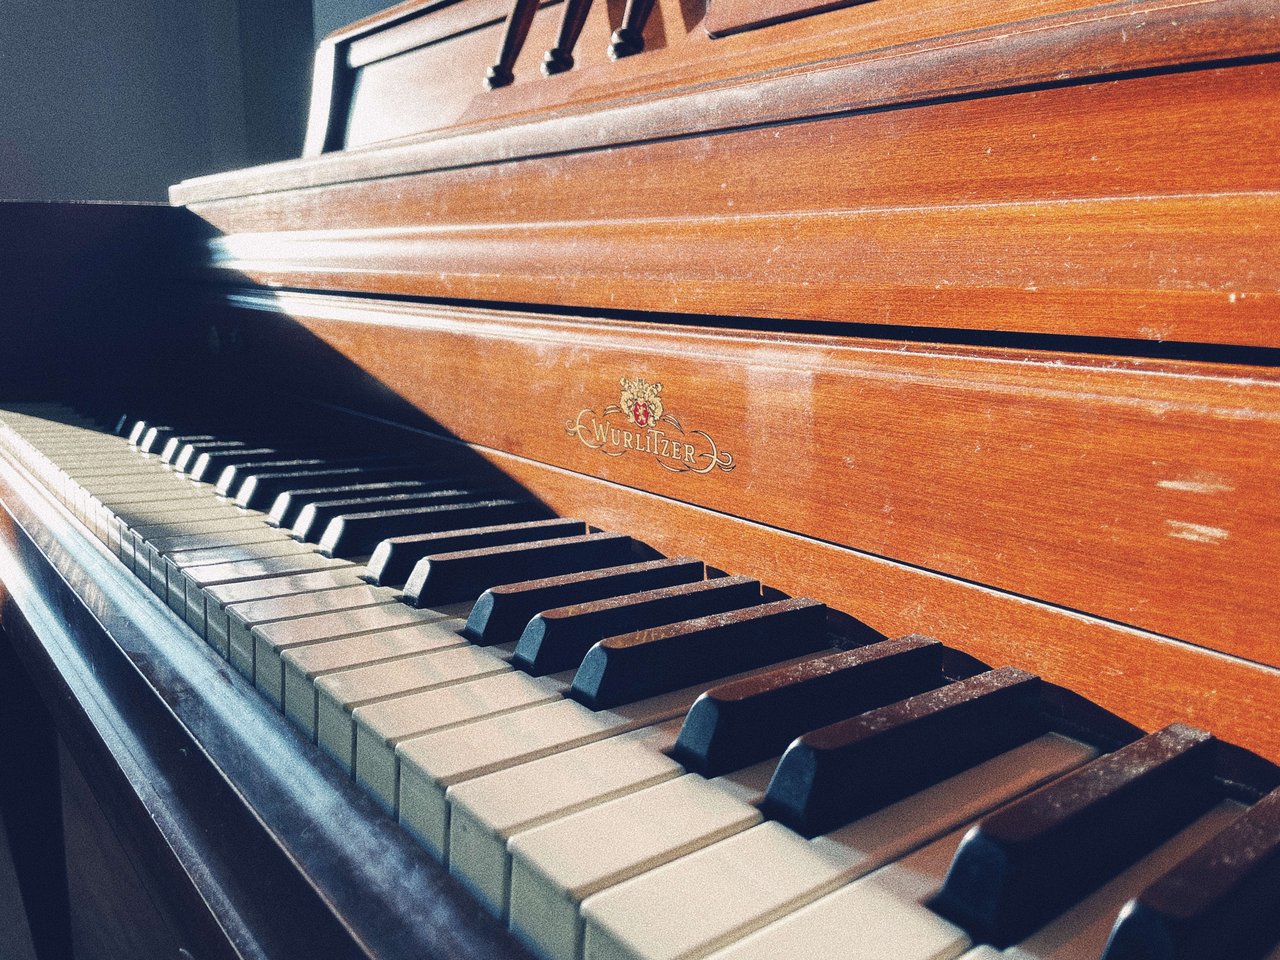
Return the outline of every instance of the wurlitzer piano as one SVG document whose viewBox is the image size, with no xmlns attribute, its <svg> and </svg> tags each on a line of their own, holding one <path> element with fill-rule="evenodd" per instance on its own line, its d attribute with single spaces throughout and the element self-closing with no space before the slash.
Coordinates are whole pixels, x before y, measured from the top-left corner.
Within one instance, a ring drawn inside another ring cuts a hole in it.
<svg viewBox="0 0 1280 960">
<path fill-rule="evenodd" d="M 170 206 L 0 205 L 5 278 L 0 472 L 5 820 L 38 955 L 329 958 L 1196 960 L 1280 957 L 1280 523 L 1280 9 L 1266 0 L 875 0 L 859 4 L 810 0 L 413 0 L 327 37 L 318 49 L 304 157 L 177 184 Z"/>
</svg>

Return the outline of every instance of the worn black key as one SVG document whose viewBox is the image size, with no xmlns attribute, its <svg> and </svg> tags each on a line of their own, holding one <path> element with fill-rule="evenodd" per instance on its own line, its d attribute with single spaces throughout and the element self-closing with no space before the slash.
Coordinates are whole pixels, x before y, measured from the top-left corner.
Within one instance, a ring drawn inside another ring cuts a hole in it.
<svg viewBox="0 0 1280 960">
<path fill-rule="evenodd" d="M 808 837 L 823 834 L 1034 738 L 1047 728 L 1040 709 L 1040 679 L 1015 668 L 1000 668 L 927 692 L 803 735 L 788 748 L 775 771 L 762 806 L 766 815 Z"/>
<path fill-rule="evenodd" d="M 160 451 L 159 458 L 164 464 L 174 464 L 178 455 L 185 444 L 194 442 L 209 441 L 216 439 L 210 435 L 203 434 L 195 435 L 175 435 L 168 438 Z"/>
<path fill-rule="evenodd" d="M 1101 960 L 1259 960 L 1280 944 L 1280 790 L 1275 790 L 1259 801 L 1206 844 L 1142 892 L 1122 909 Z"/>
<path fill-rule="evenodd" d="M 826 634 L 826 606 L 812 599 L 786 599 L 606 638 L 594 645 L 583 658 L 572 684 L 570 696 L 594 710 L 606 709 L 817 651 L 832 646 Z"/>
<path fill-rule="evenodd" d="M 366 461 L 298 460 L 289 465 L 281 464 L 263 469 L 255 469 L 248 466 L 227 468 L 219 479 L 218 492 L 223 494 L 225 481 L 227 495 L 234 493 L 234 500 L 242 506 L 265 511 L 281 493 L 290 490 L 311 487 L 327 482 L 378 482 L 397 479 L 427 479 L 431 472 L 421 465 L 384 460 L 374 462 Z"/>
<path fill-rule="evenodd" d="M 946 682 L 942 670 L 943 644 L 929 638 L 911 635 L 817 658 L 800 664 L 716 686 L 701 695 L 688 712 L 671 755 L 688 770 L 711 778 L 782 753 L 793 738 L 846 718 L 935 688 Z"/>
<path fill-rule="evenodd" d="M 536 677 L 577 667 L 593 645 L 606 637 L 763 603 L 760 582 L 743 577 L 726 577 L 543 611 L 529 621 L 519 640 L 511 662 L 515 666 Z"/>
<path fill-rule="evenodd" d="M 615 565 L 631 556 L 633 544 L 630 537 L 614 533 L 598 533 L 587 535 L 489 547 L 433 555 L 418 561 L 403 590 L 405 601 L 416 607 L 440 606 L 475 599 L 495 583 L 524 580 L 540 574 L 553 575 Z"/>
<path fill-rule="evenodd" d="M 319 545 L 320 552 L 327 556 L 353 558 L 370 555 L 380 541 L 389 537 L 523 521 L 546 518 L 546 508 L 532 501 L 498 498 L 432 506 L 339 515 L 328 524 Z"/>
<path fill-rule="evenodd" d="M 439 485 L 434 488 L 426 487 L 414 491 L 368 496 L 357 496 L 340 499 L 314 501 L 303 508 L 291 530 L 292 536 L 305 542 L 318 543 L 331 520 L 340 515 L 446 504 L 495 497 L 495 492 L 491 490 L 480 491 L 464 489 L 457 486 Z"/>
<path fill-rule="evenodd" d="M 245 441 L 212 439 L 207 441 L 183 443 L 172 462 L 176 470 L 185 473 L 189 473 L 199 455 L 208 451 L 224 451 L 239 448 L 245 448 L 249 446 Z"/>
<path fill-rule="evenodd" d="M 983 819 L 965 838 L 957 850 L 942 889 L 929 906 L 965 929 L 978 941 L 1002 948 L 1018 941 L 1163 842 L 1204 812 L 1215 800 L 1211 771 L 1215 742 L 1208 732 L 1175 724 L 1094 761 Z"/>
<path fill-rule="evenodd" d="M 494 645 L 517 641 L 530 620 L 542 611 L 683 584 L 702 581 L 705 574 L 705 564 L 693 558 L 680 557 L 645 562 L 491 587 L 483 593 L 473 606 L 462 633 L 476 645 Z"/>
<path fill-rule="evenodd" d="M 275 498 L 268 514 L 268 521 L 271 525 L 292 528 L 303 508 L 312 502 L 367 495 L 392 494 L 432 488 L 438 485 L 437 481 L 408 479 L 375 483 L 349 483 L 323 484 L 313 487 L 285 491 Z"/>
<path fill-rule="evenodd" d="M 287 454 L 274 448 L 257 446 L 242 446 L 203 451 L 190 462 L 187 472 L 191 479 L 202 482 L 213 482 L 219 479 L 222 472 L 227 466 L 251 463 L 258 463 L 284 459 Z M 218 488 L 219 493 L 224 492 Z"/>
<path fill-rule="evenodd" d="M 365 578 L 376 585 L 389 586 L 403 586 L 408 580 L 419 561 L 426 556 L 512 544 L 583 535 L 588 532 L 586 524 L 580 520 L 558 518 L 525 523 L 509 524 L 455 531 L 388 538 L 378 543 L 367 565 Z"/>
</svg>

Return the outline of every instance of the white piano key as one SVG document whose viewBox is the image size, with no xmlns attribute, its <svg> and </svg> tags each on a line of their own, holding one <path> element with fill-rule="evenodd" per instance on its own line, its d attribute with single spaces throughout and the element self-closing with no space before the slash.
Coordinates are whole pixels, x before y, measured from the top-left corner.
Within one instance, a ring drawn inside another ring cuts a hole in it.
<svg viewBox="0 0 1280 960">
<path fill-rule="evenodd" d="M 388 589 L 372 587 L 362 582 L 357 585 L 344 586 L 298 595 L 233 604 L 225 608 L 228 623 L 227 640 L 228 659 L 236 669 L 249 679 L 253 678 L 255 644 L 251 632 L 254 627 L 261 624 L 397 602 L 400 594 Z"/>
<path fill-rule="evenodd" d="M 445 688 L 397 698 L 360 707 L 353 711 L 356 741 L 356 779 L 390 811 L 398 812 L 400 761 L 397 749 L 402 741 L 477 721 L 481 718 L 495 716 L 558 700 L 568 688 L 571 678 L 561 674 L 536 679 L 517 670 Z"/>
<path fill-rule="evenodd" d="M 264 526 L 237 530 L 166 537 L 148 542 L 143 554 L 135 558 L 133 569 L 142 580 L 158 592 L 168 593 L 167 572 L 164 559 L 168 554 L 199 549 L 261 543 L 291 541 L 288 535 L 276 529 Z"/>
<path fill-rule="evenodd" d="M 359 575 L 360 567 L 349 563 L 339 567 L 285 575 L 263 577 L 258 579 L 215 585 L 204 590 L 204 636 L 216 649 L 226 649 L 230 636 L 230 615 L 227 609 L 238 605 L 364 584 Z"/>
<path fill-rule="evenodd" d="M 552 960 L 574 960 L 582 955 L 583 926 L 579 908 L 583 899 L 598 891 L 757 824 L 763 819 L 757 808 L 716 783 L 694 775 L 686 775 L 514 836 L 510 842 L 511 864 L 509 927 L 515 935 Z"/>
<path fill-rule="evenodd" d="M 754 932 L 731 946 L 707 955 L 715 960 L 776 960 L 781 957 L 803 957 L 807 960 L 954 960 L 973 946 L 967 934 L 923 905 L 940 888 L 955 851 L 966 831 L 957 830 L 901 859 L 839 889 Z"/>
<path fill-rule="evenodd" d="M 300 552 L 280 556 L 264 557 L 197 566 L 182 570 L 176 583 L 169 578 L 169 567 L 166 562 L 166 580 L 169 584 L 169 605 L 186 618 L 198 632 L 203 631 L 205 618 L 205 589 L 233 583 L 241 583 L 274 577 L 345 568 L 351 566 L 348 562 L 324 557 L 314 552 Z"/>
<path fill-rule="evenodd" d="M 677 719 L 570 750 L 455 785 L 446 792 L 450 808 L 449 871 L 465 883 L 497 917 L 506 918 L 509 906 L 510 856 L 507 842 L 516 834 L 684 774 L 684 768 L 665 754 L 674 744 L 682 721 Z"/>
<path fill-rule="evenodd" d="M 1244 811 L 1244 805 L 1232 801 L 1223 801 L 1169 840 L 1020 943 L 1004 952 L 1007 960 L 1097 960 L 1124 904 L 1222 830 Z"/>
<path fill-rule="evenodd" d="M 199 612 L 199 621 L 203 623 L 204 611 L 203 592 L 197 589 L 198 603 L 196 597 L 186 598 L 187 582 L 185 571 L 203 566 L 224 563 L 261 560 L 278 557 L 318 556 L 310 544 L 303 544 L 288 538 L 258 542 L 208 547 L 177 551 L 166 554 L 162 557 L 168 594 L 172 597 L 181 595 L 189 606 L 194 606 Z"/>
<path fill-rule="evenodd" d="M 316 723 L 317 743 L 349 771 L 354 771 L 355 751 L 355 734 L 351 711 L 365 704 L 499 673 L 511 672 L 511 666 L 507 660 L 485 648 L 466 645 L 336 672 L 322 677 L 316 682 L 317 704 Z"/>
<path fill-rule="evenodd" d="M 405 740 L 396 745 L 400 764 L 399 817 L 442 861 L 447 859 L 448 818 L 447 789 L 453 784 L 682 715 L 705 685 L 603 711 L 592 711 L 572 700 L 560 700 L 477 721 L 447 730 Z"/>
<path fill-rule="evenodd" d="M 586 924 L 586 955 L 589 960 L 644 957 L 648 960 L 688 960 L 721 948 L 769 922 L 877 868 L 1090 760 L 1097 752 L 1089 746 L 1052 733 L 996 757 L 828 834 L 808 840 L 775 822 L 767 822 L 587 899 L 582 908 Z"/>
<path fill-rule="evenodd" d="M 276 651 L 282 678 L 282 707 L 285 713 L 314 740 L 317 706 L 316 679 L 326 674 L 433 650 L 463 645 L 467 642 L 457 631 L 464 622 L 454 618 L 442 618 L 438 611 L 421 610 L 412 612 L 430 615 L 417 621 L 384 627 L 372 632 L 358 629 L 346 630 L 347 634 L 299 647 Z M 361 614 L 391 612 L 402 618 L 403 612 L 394 605 L 342 613 L 341 618 L 348 620 L 362 620 Z M 255 642 L 275 625 L 268 625 L 254 630 Z M 256 672 L 263 673 L 265 663 L 259 659 Z M 260 644 L 254 657 L 261 657 L 263 652 Z M 266 670 L 277 669 L 267 664 Z"/>
</svg>

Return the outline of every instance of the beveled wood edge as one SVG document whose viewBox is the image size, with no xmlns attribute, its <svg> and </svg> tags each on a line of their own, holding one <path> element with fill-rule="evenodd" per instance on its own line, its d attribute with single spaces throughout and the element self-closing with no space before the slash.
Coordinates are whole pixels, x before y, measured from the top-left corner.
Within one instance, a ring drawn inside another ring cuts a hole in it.
<svg viewBox="0 0 1280 960">
<path fill-rule="evenodd" d="M 688 554 L 711 558 L 720 569 L 753 577 L 788 594 L 815 598 L 891 637 L 915 634 L 931 636 L 994 667 L 1016 665 L 1085 697 L 1148 732 L 1177 721 L 1204 726 L 1223 739 L 1280 763 L 1280 671 L 1190 644 L 838 546 L 489 449 L 466 445 L 557 511 L 574 513 L 597 527 L 627 531 L 669 556 Z"/>
<path fill-rule="evenodd" d="M 1194 0 L 1153 9 L 1141 0 L 1122 0 L 1098 7 L 799 64 L 649 94 L 573 106 L 339 152 L 187 180 L 170 188 L 171 203 L 184 205 L 374 177 L 385 177 L 640 143 L 653 140 L 909 104 L 942 98 L 969 97 L 1035 85 L 1061 85 L 1140 71 L 1179 69 L 1234 59 L 1271 56 L 1280 51 L 1280 17 L 1259 15 L 1256 0 Z M 331 110 L 317 107 L 314 99 L 331 102 L 333 81 L 327 92 L 313 91 L 313 119 L 326 122 L 324 133 L 307 131 L 308 150 L 330 137 Z"/>
<path fill-rule="evenodd" d="M 332 956 L 417 960 L 422 959 L 529 960 L 529 954 L 467 895 L 443 867 L 418 846 L 313 745 L 302 737 L 74 518 L 0 451 L 0 577 L 27 620 L 54 617 L 65 636 L 63 657 L 50 647 L 55 665 L 66 658 L 67 642 L 96 665 L 80 678 L 107 675 L 116 663 L 137 674 L 168 719 L 193 739 L 190 759 L 208 760 L 208 774 L 245 803 L 243 814 L 257 823 L 264 833 L 243 839 L 277 850 L 315 900 L 306 904 L 344 933 Z M 314 956 L 305 943 L 280 955 L 276 932 L 254 928 L 255 913 L 281 905 L 282 890 L 258 891 L 254 902 L 236 902 L 245 893 L 226 886 L 214 872 L 183 860 L 183 867 L 240 956 Z M 191 813 L 149 781 L 138 780 L 137 801 L 163 833 L 191 820 Z M 225 848 L 238 841 L 201 819 L 191 836 Z M 81 611 L 100 627 L 93 637 L 71 634 L 68 629 Z M 54 577 L 65 586 L 65 596 L 47 595 L 32 576 Z M 111 709 L 106 688 L 84 688 L 85 700 Z M 181 835 L 164 835 L 175 849 L 200 856 Z M 224 831 L 243 811 L 212 811 Z M 59 671 L 78 696 L 75 676 Z M 24 569 L 32 561 L 43 569 Z"/>
<path fill-rule="evenodd" d="M 932 327 L 1253 346 L 1277 346 L 1275 316 L 1279 296 L 1268 224 L 1280 217 L 1280 192 L 1259 192 L 1182 197 L 1129 197 L 921 209 L 912 207 L 844 211 L 841 216 L 789 213 L 605 222 L 454 224 L 348 230 L 283 231 L 216 236 L 205 241 L 206 265 L 221 275 L 266 286 L 597 309 L 621 303 L 634 311 L 915 326 L 925 311 Z M 1166 228 L 1172 255 L 1189 265 L 1171 282 L 1161 262 L 1139 254 L 1155 226 Z M 959 262 L 951 253 L 959 242 L 967 243 L 971 259 Z M 1077 265 L 1065 278 L 1052 272 L 1063 261 Z M 759 263 L 780 261 L 768 277 L 760 277 Z M 1044 277 L 1037 286 L 1025 284 L 1026 271 Z M 1249 277 L 1227 294 L 1230 277 Z M 970 261 L 988 265 L 979 275 Z"/>
</svg>

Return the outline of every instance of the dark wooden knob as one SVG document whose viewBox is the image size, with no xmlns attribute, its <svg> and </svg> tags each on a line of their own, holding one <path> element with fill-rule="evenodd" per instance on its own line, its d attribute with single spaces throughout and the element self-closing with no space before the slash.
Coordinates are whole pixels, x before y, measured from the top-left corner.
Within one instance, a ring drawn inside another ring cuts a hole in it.
<svg viewBox="0 0 1280 960">
<path fill-rule="evenodd" d="M 591 4 L 591 0 L 566 0 L 559 31 L 555 45 L 545 55 L 541 71 L 548 76 L 569 70 L 574 64 L 572 53 L 578 40 Z"/>
<path fill-rule="evenodd" d="M 637 53 L 644 49 L 643 31 L 653 6 L 653 0 L 627 0 L 621 25 L 613 34 L 609 54 L 611 58 L 615 60 Z"/>
<path fill-rule="evenodd" d="M 493 90 L 508 85 L 514 81 L 513 67 L 527 36 L 535 12 L 538 6 L 539 0 L 516 0 L 512 12 L 508 17 L 496 63 L 487 70 L 485 83 L 486 89 Z"/>
</svg>

